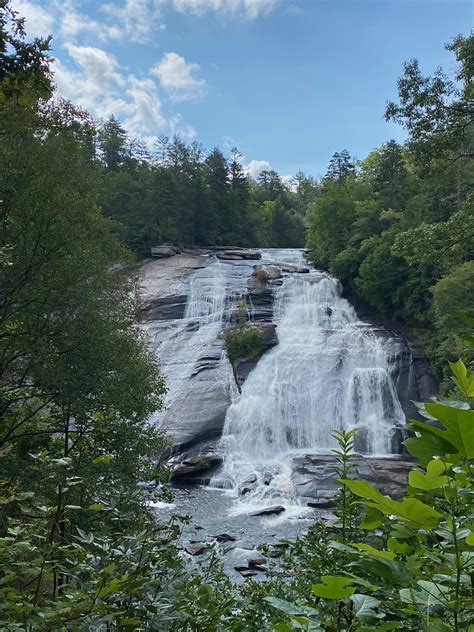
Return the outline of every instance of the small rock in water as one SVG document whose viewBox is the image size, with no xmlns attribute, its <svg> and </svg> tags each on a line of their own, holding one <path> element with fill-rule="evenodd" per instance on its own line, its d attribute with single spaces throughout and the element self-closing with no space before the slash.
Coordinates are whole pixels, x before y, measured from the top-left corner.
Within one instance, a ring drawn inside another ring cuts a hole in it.
<svg viewBox="0 0 474 632">
<path fill-rule="evenodd" d="M 185 551 L 191 555 L 193 556 L 202 554 L 206 548 L 205 544 L 201 542 L 194 542 L 184 547 Z"/>
<path fill-rule="evenodd" d="M 261 516 L 268 515 L 279 514 L 285 511 L 285 507 L 284 507 L 280 505 L 275 505 L 277 506 L 272 506 L 260 509 L 260 510 L 250 513 L 251 516 Z"/>
<path fill-rule="evenodd" d="M 321 497 L 317 499 L 308 501 L 307 506 L 318 509 L 331 508 L 335 506 L 335 501 L 334 499 Z"/>
<path fill-rule="evenodd" d="M 248 564 L 249 568 L 265 572 L 267 569 L 266 570 L 267 560 L 263 557 L 258 557 L 260 558 L 256 558 L 249 560 Z"/>
<path fill-rule="evenodd" d="M 232 542 L 236 541 L 236 538 L 231 535 L 224 533 L 223 533 L 215 536 L 215 540 L 218 542 Z"/>
</svg>

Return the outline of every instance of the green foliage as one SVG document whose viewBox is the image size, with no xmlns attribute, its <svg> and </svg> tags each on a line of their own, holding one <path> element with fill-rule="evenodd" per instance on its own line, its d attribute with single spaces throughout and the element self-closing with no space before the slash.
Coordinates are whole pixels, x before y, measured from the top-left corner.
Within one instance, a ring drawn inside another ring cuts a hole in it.
<svg viewBox="0 0 474 632">
<path fill-rule="evenodd" d="M 262 334 L 258 327 L 254 326 L 247 322 L 247 307 L 245 301 L 240 301 L 237 305 L 238 310 L 236 326 L 229 327 L 223 331 L 221 335 L 224 341 L 225 349 L 229 360 L 233 365 L 237 360 L 248 359 L 252 359 L 257 357 L 263 352 L 263 339 Z"/>
</svg>

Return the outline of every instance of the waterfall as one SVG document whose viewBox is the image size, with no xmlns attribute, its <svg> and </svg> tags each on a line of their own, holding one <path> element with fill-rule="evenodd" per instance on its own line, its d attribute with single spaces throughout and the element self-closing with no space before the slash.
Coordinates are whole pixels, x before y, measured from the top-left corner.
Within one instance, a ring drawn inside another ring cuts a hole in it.
<svg viewBox="0 0 474 632">
<path fill-rule="evenodd" d="M 332 430 L 358 427 L 356 448 L 360 452 L 373 455 L 384 455 L 392 452 L 392 435 L 396 426 L 404 423 L 404 416 L 391 376 L 388 353 L 381 339 L 375 335 L 370 326 L 360 321 L 351 305 L 341 297 L 340 283 L 322 272 L 313 271 L 309 274 L 288 275 L 276 290 L 274 319 L 277 324 L 279 344 L 263 356 L 244 384 L 241 395 L 234 400 L 227 413 L 220 447 L 225 459 L 224 469 L 215 483 L 238 490 L 249 480 L 257 483 L 245 499 L 267 504 L 275 501 L 275 497 L 288 499 L 289 479 L 288 456 L 297 452 L 326 452 L 335 446 Z M 264 258 L 271 256 L 269 251 L 264 251 Z"/>
</svg>

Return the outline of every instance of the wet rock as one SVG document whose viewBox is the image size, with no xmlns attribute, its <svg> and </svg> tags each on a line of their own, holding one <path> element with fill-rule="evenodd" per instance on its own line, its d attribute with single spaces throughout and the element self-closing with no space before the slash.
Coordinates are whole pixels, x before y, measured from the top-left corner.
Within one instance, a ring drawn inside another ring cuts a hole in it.
<svg viewBox="0 0 474 632">
<path fill-rule="evenodd" d="M 333 508 L 336 504 L 334 499 L 329 498 L 325 497 L 319 497 L 321 498 L 314 499 L 307 501 L 307 506 L 318 509 L 322 509 Z"/>
<path fill-rule="evenodd" d="M 215 536 L 215 540 L 218 542 L 232 542 L 237 541 L 235 537 L 226 533 L 222 533 Z"/>
<path fill-rule="evenodd" d="M 274 506 L 266 507 L 254 512 L 249 513 L 252 516 L 259 516 L 274 515 L 279 514 L 285 511 L 285 507 L 281 505 L 276 505 Z"/>
<path fill-rule="evenodd" d="M 282 272 L 289 273 L 308 273 L 310 272 L 309 268 L 302 266 L 291 264 L 285 263 L 281 263 L 283 264 L 278 264 L 278 265 Z"/>
<path fill-rule="evenodd" d="M 180 248 L 173 246 L 164 245 L 151 248 L 151 256 L 155 258 L 165 258 L 173 256 L 181 252 Z"/>
<path fill-rule="evenodd" d="M 261 253 L 256 250 L 224 250 L 216 253 L 216 257 L 222 260 L 256 260 L 261 259 Z"/>
<path fill-rule="evenodd" d="M 162 298 L 156 299 L 150 302 L 144 307 L 143 312 L 148 320 L 154 321 L 182 319 L 185 313 L 188 295 L 172 295 Z"/>
<path fill-rule="evenodd" d="M 206 544 L 205 544 L 201 542 L 195 542 L 193 543 L 189 543 L 191 544 L 185 546 L 184 549 L 187 553 L 193 556 L 199 555 L 203 553 L 206 549 Z"/>
<path fill-rule="evenodd" d="M 237 358 L 234 362 L 235 375 L 239 387 L 241 387 L 262 356 L 270 349 L 278 344 L 277 329 L 275 324 L 265 324 L 267 323 L 254 325 L 254 328 L 260 332 L 262 344 L 261 350 L 257 357 L 249 358 Z"/>
<path fill-rule="evenodd" d="M 250 559 L 248 563 L 249 568 L 265 572 L 267 569 L 267 562 L 266 558 L 262 557 L 251 559 Z"/>
<path fill-rule="evenodd" d="M 211 455 L 206 455 L 190 457 L 185 458 L 177 464 L 175 465 L 171 475 L 172 480 L 194 477 L 200 475 L 213 469 L 222 463 L 222 457 L 213 454 Z"/>
<path fill-rule="evenodd" d="M 264 282 L 278 279 L 282 277 L 282 273 L 281 269 L 277 266 L 268 266 L 256 265 L 253 270 L 252 277 Z"/>
</svg>

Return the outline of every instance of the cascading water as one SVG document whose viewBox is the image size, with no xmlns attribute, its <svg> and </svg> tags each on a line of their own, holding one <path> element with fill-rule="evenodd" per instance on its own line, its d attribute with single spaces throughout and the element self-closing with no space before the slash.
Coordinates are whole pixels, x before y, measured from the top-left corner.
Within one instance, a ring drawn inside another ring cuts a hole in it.
<svg viewBox="0 0 474 632">
<path fill-rule="evenodd" d="M 394 428 L 404 422 L 404 417 L 390 373 L 387 351 L 381 341 L 366 324 L 358 320 L 354 310 L 341 295 L 340 283 L 323 273 L 313 271 L 309 274 L 287 276 L 276 291 L 275 315 L 279 344 L 264 355 L 243 386 L 241 395 L 236 398 L 228 410 L 220 446 L 224 459 L 224 469 L 215 479 L 216 484 L 246 493 L 235 509 L 243 511 L 275 503 L 276 499 L 287 506 L 296 503 L 291 483 L 290 456 L 296 452 L 328 451 L 336 444 L 331 430 L 358 427 L 357 448 L 360 452 L 373 455 L 384 455 L 392 452 L 391 442 Z M 264 258 L 270 257 L 270 252 L 264 251 Z M 297 259 L 293 250 L 291 261 Z"/>
</svg>

